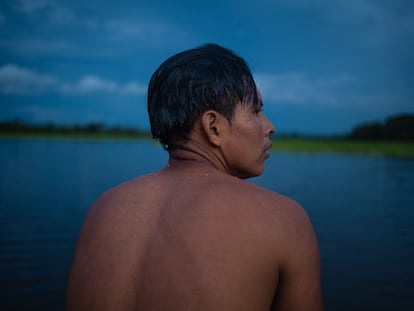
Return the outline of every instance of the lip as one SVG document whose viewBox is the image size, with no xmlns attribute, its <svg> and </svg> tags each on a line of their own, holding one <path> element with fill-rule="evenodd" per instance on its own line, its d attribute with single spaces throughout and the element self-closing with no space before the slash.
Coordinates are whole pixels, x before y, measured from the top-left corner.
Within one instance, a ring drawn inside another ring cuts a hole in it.
<svg viewBox="0 0 414 311">
<path fill-rule="evenodd" d="M 265 155 L 266 160 L 270 155 L 269 150 L 272 146 L 272 143 L 270 142 L 266 145 L 264 153 Z"/>
</svg>

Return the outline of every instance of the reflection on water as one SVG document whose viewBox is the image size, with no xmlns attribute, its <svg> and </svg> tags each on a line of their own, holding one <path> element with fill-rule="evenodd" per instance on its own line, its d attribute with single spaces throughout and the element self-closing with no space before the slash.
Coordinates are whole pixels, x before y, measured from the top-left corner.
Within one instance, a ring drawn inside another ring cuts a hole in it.
<svg viewBox="0 0 414 311">
<path fill-rule="evenodd" d="M 322 262 L 323 288 L 327 310 L 407 310 L 414 305 L 414 269 L 411 265 L 414 257 L 414 161 L 380 157 L 332 154 L 300 154 L 276 152 L 267 160 L 265 173 L 251 181 L 294 198 L 301 203 L 308 212 L 314 224 L 320 243 Z M 168 159 L 166 153 L 155 144 L 140 142 L 96 142 L 41 140 L 8 140 L 2 139 L 0 146 L 0 310 L 63 310 L 65 285 L 74 247 L 83 217 L 89 207 L 103 191 L 121 182 L 163 167 Z"/>
</svg>

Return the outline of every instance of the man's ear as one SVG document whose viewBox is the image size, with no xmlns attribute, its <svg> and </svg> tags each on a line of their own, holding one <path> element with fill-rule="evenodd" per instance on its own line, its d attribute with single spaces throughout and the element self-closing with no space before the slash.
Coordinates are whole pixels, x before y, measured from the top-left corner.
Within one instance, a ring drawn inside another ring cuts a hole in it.
<svg viewBox="0 0 414 311">
<path fill-rule="evenodd" d="M 214 110 L 208 110 L 202 114 L 201 119 L 201 125 L 205 134 L 207 138 L 213 145 L 217 146 L 221 146 L 224 138 L 224 134 L 225 134 L 229 126 L 229 122 L 223 115 L 218 112 Z"/>
</svg>

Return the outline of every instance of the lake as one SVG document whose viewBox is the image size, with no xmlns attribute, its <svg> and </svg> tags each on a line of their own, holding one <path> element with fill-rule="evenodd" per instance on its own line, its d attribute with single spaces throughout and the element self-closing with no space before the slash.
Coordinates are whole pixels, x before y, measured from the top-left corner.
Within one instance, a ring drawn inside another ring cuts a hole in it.
<svg viewBox="0 0 414 311">
<path fill-rule="evenodd" d="M 263 175 L 250 181 L 295 199 L 306 209 L 314 225 L 320 244 L 322 267 L 322 284 L 326 310 L 414 310 L 414 160 L 346 154 L 272 152 Z M 77 237 L 85 214 L 90 206 L 102 192 L 121 182 L 163 167 L 167 160 L 167 154 L 155 143 L 141 141 L 88 141 L 33 139 L 0 139 L 0 310 L 63 310 L 65 286 Z"/>
</svg>

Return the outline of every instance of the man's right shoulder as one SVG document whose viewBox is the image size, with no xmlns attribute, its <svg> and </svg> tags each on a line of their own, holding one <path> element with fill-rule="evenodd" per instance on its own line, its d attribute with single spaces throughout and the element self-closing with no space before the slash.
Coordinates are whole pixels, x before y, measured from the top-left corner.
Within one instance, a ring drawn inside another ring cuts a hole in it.
<svg viewBox="0 0 414 311">
<path fill-rule="evenodd" d="M 93 204 L 89 212 L 96 210 L 103 211 L 108 208 L 114 211 L 120 208 L 128 208 L 133 206 L 150 194 L 153 195 L 160 191 L 160 183 L 156 182 L 157 178 L 155 173 L 144 175 L 118 184 L 108 189 L 99 196 Z"/>
</svg>

